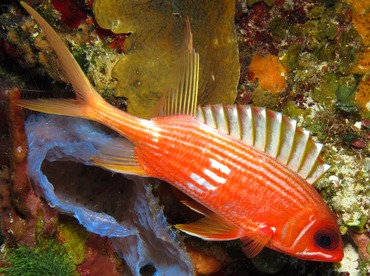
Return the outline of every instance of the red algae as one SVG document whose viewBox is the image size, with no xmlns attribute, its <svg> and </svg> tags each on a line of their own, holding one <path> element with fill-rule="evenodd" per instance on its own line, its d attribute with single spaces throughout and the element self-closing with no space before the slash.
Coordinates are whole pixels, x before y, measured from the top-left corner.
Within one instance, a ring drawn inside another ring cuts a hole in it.
<svg viewBox="0 0 370 276">
<path fill-rule="evenodd" d="M 75 1 L 71 0 L 52 0 L 51 2 L 54 8 L 60 12 L 61 16 L 61 21 L 68 26 L 72 28 L 77 28 L 82 22 L 84 20 L 87 18 L 87 14 L 82 5 L 76 3 Z"/>
<path fill-rule="evenodd" d="M 370 260 L 370 252 L 367 251 L 368 244 L 370 244 L 370 230 L 367 230 L 367 233 L 361 233 L 361 234 L 351 231 L 349 232 L 350 236 L 358 248 L 359 254 L 362 260 L 369 262 Z"/>
<path fill-rule="evenodd" d="M 123 269 L 122 263 L 116 256 L 114 249 L 110 240 L 106 237 L 100 237 L 94 234 L 90 234 L 85 245 L 85 260 L 81 264 L 77 265 L 77 269 L 81 276 L 88 275 L 106 275 L 107 272 L 112 276 L 117 276 L 122 275 Z"/>
</svg>

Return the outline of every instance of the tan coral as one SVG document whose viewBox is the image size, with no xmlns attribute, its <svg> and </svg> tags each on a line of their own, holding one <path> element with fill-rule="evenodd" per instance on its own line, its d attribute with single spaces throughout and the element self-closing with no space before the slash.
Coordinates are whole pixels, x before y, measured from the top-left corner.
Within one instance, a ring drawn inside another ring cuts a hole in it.
<svg viewBox="0 0 370 276">
<path fill-rule="evenodd" d="M 286 86 L 286 77 L 287 71 L 285 67 L 281 64 L 277 56 L 271 55 L 262 56 L 257 53 L 252 59 L 249 69 L 252 81 L 258 79 L 260 87 L 266 90 L 270 91 L 274 93 L 279 93 L 285 90 Z"/>
</svg>

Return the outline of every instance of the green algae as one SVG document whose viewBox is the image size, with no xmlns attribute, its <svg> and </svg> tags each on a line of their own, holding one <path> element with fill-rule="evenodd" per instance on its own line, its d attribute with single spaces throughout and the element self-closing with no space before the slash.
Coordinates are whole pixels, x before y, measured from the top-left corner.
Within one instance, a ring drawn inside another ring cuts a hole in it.
<svg viewBox="0 0 370 276">
<path fill-rule="evenodd" d="M 266 90 L 259 86 L 257 87 L 256 87 L 252 95 L 252 99 L 254 104 L 257 106 L 262 106 L 266 107 L 270 109 L 274 109 L 279 104 L 280 98 L 278 94 L 271 93 L 271 92 Z"/>
<path fill-rule="evenodd" d="M 72 259 L 75 264 L 79 264 L 83 262 L 85 258 L 85 244 L 88 237 L 89 233 L 75 221 L 72 219 L 67 218 L 61 221 L 58 226 L 59 232 L 59 237 L 66 242 L 64 244 L 66 251 L 70 254 Z"/>
<path fill-rule="evenodd" d="M 361 215 L 359 219 L 347 225 L 350 226 L 352 230 L 356 231 L 358 233 L 364 233 L 366 230 L 366 226 L 367 222 L 370 218 L 364 215 Z"/>
<path fill-rule="evenodd" d="M 302 53 L 303 47 L 302 45 L 298 44 L 293 44 L 289 46 L 285 54 L 282 56 L 281 61 L 282 65 L 283 65 L 289 70 L 287 71 L 292 71 L 293 69 L 297 67 L 300 54 Z"/>
<path fill-rule="evenodd" d="M 357 108 L 355 98 L 355 94 L 357 86 L 357 82 L 353 79 L 349 79 L 348 81 L 342 80 L 341 80 L 339 85 L 336 91 L 336 97 L 337 101 L 336 104 L 337 108 L 343 111 L 348 113 L 352 113 L 357 111 Z"/>
<path fill-rule="evenodd" d="M 290 118 L 298 120 L 301 116 L 305 117 L 310 114 L 310 109 L 302 109 L 293 102 L 295 101 L 287 101 L 289 102 L 285 103 L 283 108 L 282 111 L 284 115 Z"/>
<path fill-rule="evenodd" d="M 3 255 L 3 259 L 7 264 L 7 266 L 0 268 L 0 272 L 2 275 L 17 276 L 36 276 L 40 275 L 51 276 L 68 276 L 76 275 L 75 267 L 70 256 L 68 255 L 64 246 L 60 244 L 55 240 L 43 240 L 38 242 L 34 248 L 30 248 L 23 246 L 12 249 L 5 249 Z"/>
<path fill-rule="evenodd" d="M 274 1 L 275 0 L 247 0 L 246 2 L 247 6 L 251 7 L 252 6 L 257 3 L 264 3 L 269 7 L 271 7 L 273 5 Z"/>
<path fill-rule="evenodd" d="M 331 73 L 326 73 L 328 74 L 323 75 L 321 82 L 316 86 L 313 88 L 311 96 L 316 102 L 321 103 L 327 107 L 329 108 L 333 106 L 333 102 L 337 97 L 337 93 L 339 85 L 339 83 L 335 74 Z"/>
<path fill-rule="evenodd" d="M 199 103 L 219 103 L 232 104 L 236 96 L 236 88 L 239 76 L 238 48 L 236 38 L 234 22 L 235 4 L 229 1 L 169 1 L 118 1 L 96 0 L 93 9 L 98 24 L 103 28 L 109 29 L 116 33 L 128 33 L 132 34 L 125 41 L 125 54 L 112 70 L 112 76 L 119 80 L 114 94 L 119 97 L 126 97 L 128 101 L 128 112 L 146 118 L 152 116 L 155 111 L 158 101 L 176 84 L 177 74 L 176 65 L 183 47 L 185 30 L 185 18 L 189 17 L 194 40 L 194 47 L 200 55 L 200 70 Z"/>
</svg>

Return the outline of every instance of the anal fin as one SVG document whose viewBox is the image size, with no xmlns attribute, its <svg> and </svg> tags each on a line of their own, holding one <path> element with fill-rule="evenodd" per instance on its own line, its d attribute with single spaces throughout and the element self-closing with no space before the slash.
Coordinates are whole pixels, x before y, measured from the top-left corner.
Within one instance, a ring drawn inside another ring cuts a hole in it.
<svg viewBox="0 0 370 276">
<path fill-rule="evenodd" d="M 134 145 L 127 140 L 123 138 L 115 138 L 110 141 L 102 146 L 98 151 L 95 156 L 92 157 L 92 162 L 97 165 L 105 168 L 115 172 L 126 174 L 143 176 L 147 176 L 146 173 L 137 161 L 135 151 Z"/>
</svg>

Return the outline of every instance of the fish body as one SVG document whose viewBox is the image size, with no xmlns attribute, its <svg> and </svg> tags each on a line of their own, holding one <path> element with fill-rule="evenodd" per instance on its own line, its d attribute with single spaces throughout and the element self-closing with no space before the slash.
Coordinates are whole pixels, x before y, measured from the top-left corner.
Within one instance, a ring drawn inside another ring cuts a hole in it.
<svg viewBox="0 0 370 276">
<path fill-rule="evenodd" d="M 253 107 L 215 105 L 206 107 L 199 107 L 195 116 L 194 93 L 197 89 L 197 76 L 199 72 L 199 57 L 192 48 L 191 31 L 187 33 L 188 45 L 184 78 L 180 77 L 180 91 L 170 96 L 164 109 L 167 115 L 147 120 L 133 116 L 110 105 L 102 99 L 89 82 L 74 59 L 55 32 L 37 12 L 22 2 L 22 4 L 40 25 L 59 58 L 62 66 L 76 93 L 77 98 L 72 100 L 47 100 L 19 101 L 20 106 L 48 113 L 80 117 L 99 122 L 111 128 L 126 138 L 118 138 L 104 145 L 92 161 L 98 165 L 117 172 L 159 178 L 169 183 L 191 197 L 195 202 L 185 201 L 184 203 L 205 217 L 193 223 L 176 225 L 177 229 L 208 240 L 224 240 L 241 239 L 247 256 L 252 257 L 256 255 L 266 246 L 278 251 L 303 259 L 335 262 L 342 260 L 343 252 L 340 233 L 335 218 L 318 193 L 311 185 L 326 169 L 318 155 L 320 151 L 319 147 L 309 140 L 307 132 L 296 130 L 295 125 L 280 114 Z"/>
</svg>

